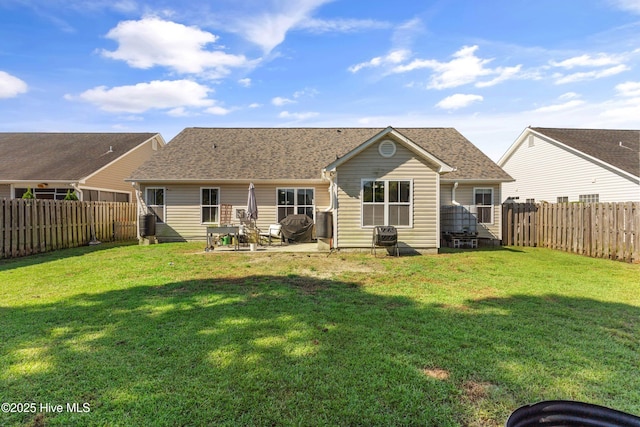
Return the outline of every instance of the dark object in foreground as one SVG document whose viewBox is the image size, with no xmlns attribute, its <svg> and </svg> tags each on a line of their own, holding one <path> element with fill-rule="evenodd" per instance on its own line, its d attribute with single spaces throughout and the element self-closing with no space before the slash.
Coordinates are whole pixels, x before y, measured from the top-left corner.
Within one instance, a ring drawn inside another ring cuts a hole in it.
<svg viewBox="0 0 640 427">
<path fill-rule="evenodd" d="M 640 427 L 640 417 L 605 407 L 586 403 L 573 401 L 553 400 L 524 406 L 514 411 L 507 420 L 505 427 L 525 427 L 544 426 L 549 427 L 572 426 L 603 427 Z"/>
</svg>

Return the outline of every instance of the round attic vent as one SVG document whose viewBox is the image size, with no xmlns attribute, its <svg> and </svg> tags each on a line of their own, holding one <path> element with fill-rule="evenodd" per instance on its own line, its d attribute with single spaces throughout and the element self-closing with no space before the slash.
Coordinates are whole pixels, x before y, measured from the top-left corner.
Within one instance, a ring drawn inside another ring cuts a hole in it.
<svg viewBox="0 0 640 427">
<path fill-rule="evenodd" d="M 387 158 L 394 156 L 396 152 L 396 144 L 391 140 L 386 139 L 380 142 L 379 147 L 378 145 L 378 150 L 381 156 Z"/>
</svg>

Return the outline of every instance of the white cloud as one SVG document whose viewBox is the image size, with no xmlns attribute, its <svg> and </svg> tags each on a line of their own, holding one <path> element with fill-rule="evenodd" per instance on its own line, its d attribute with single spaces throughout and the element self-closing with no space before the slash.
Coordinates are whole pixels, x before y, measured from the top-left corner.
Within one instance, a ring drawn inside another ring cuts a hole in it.
<svg viewBox="0 0 640 427">
<path fill-rule="evenodd" d="M 252 82 L 250 78 L 245 78 L 238 80 L 238 82 L 241 86 L 246 87 L 250 87 Z"/>
<path fill-rule="evenodd" d="M 218 36 L 194 27 L 188 27 L 184 25 L 154 17 L 149 17 L 136 21 L 122 21 L 105 36 L 118 42 L 118 48 L 114 51 L 103 50 L 102 54 L 106 57 L 127 62 L 131 67 L 146 69 L 156 66 L 168 67 L 180 73 L 197 73 L 208 72 L 211 78 L 219 78 L 228 74 L 231 67 L 245 67 L 252 64 L 242 55 L 233 55 L 217 50 L 205 50 L 206 45 L 216 42 Z"/>
<path fill-rule="evenodd" d="M 371 20 L 345 19 L 324 20 L 322 19 L 308 19 L 301 22 L 296 28 L 305 29 L 315 33 L 334 32 L 348 33 L 365 30 L 386 29 L 391 27 L 390 23 L 386 22 Z"/>
<path fill-rule="evenodd" d="M 174 117 L 187 117 L 190 115 L 189 114 L 184 107 L 178 107 L 173 109 L 172 109 L 167 112 L 167 115 Z"/>
<path fill-rule="evenodd" d="M 241 13 L 232 20 L 230 30 L 240 33 L 243 37 L 261 47 L 267 53 L 283 42 L 286 36 L 287 32 L 296 27 L 304 26 L 304 23 L 310 19 L 313 12 L 322 5 L 333 0 L 282 0 L 280 1 L 266 4 L 274 6 L 269 10 L 251 11 L 247 13 Z"/>
<path fill-rule="evenodd" d="M 214 115 L 219 115 L 221 116 L 229 114 L 232 110 L 228 109 L 218 106 L 213 106 L 203 110 L 207 113 Z"/>
<path fill-rule="evenodd" d="M 297 101 L 282 97 L 274 97 L 271 101 L 272 104 L 279 107 L 284 105 L 296 103 Z"/>
<path fill-rule="evenodd" d="M 484 82 L 478 82 L 474 85 L 480 88 L 493 86 L 502 82 L 510 79 L 514 77 L 520 73 L 522 66 L 518 65 L 513 67 L 500 67 L 495 69 L 494 72 L 499 74 L 498 76 L 491 80 Z"/>
<path fill-rule="evenodd" d="M 283 111 L 277 116 L 280 118 L 286 119 L 303 120 L 315 117 L 319 115 L 319 113 L 315 112 L 307 112 L 295 113 L 291 113 L 287 111 Z"/>
<path fill-rule="evenodd" d="M 569 110 L 584 104 L 585 102 L 582 100 L 572 100 L 560 104 L 556 104 L 538 108 L 534 110 L 534 112 L 543 113 L 553 112 L 557 112 L 567 110 Z"/>
<path fill-rule="evenodd" d="M 357 64 L 349 67 L 348 70 L 353 73 L 356 73 L 365 68 L 374 68 L 383 66 L 388 65 L 393 65 L 401 63 L 407 59 L 410 55 L 410 51 L 405 49 L 400 49 L 398 50 L 394 50 L 390 52 L 384 57 L 375 57 L 368 61 Z"/>
<path fill-rule="evenodd" d="M 319 93 L 316 89 L 310 88 L 306 88 L 301 90 L 294 92 L 293 97 L 296 99 L 303 97 L 313 97 Z"/>
<path fill-rule="evenodd" d="M 634 13 L 640 14 L 640 1 L 638 0 L 610 0 L 613 5 L 623 10 L 625 10 Z"/>
<path fill-rule="evenodd" d="M 581 72 L 565 75 L 558 73 L 554 74 L 555 84 L 563 84 L 572 83 L 580 81 L 593 80 L 613 76 L 629 70 L 631 68 L 623 64 L 621 64 L 616 66 L 604 69 L 585 72 Z"/>
<path fill-rule="evenodd" d="M 214 101 L 207 98 L 210 88 L 188 80 L 178 80 L 176 81 L 155 81 L 128 86 L 122 86 L 109 89 L 104 86 L 97 87 L 84 92 L 77 97 L 82 100 L 96 105 L 103 110 L 111 112 L 118 112 L 141 113 L 153 109 L 171 109 L 171 115 L 184 114 L 184 107 L 213 107 Z M 77 98 L 67 94 L 65 99 L 72 100 Z"/>
<path fill-rule="evenodd" d="M 633 82 L 629 81 L 615 86 L 619 98 L 606 103 L 607 108 L 601 113 L 601 117 L 610 121 L 623 124 L 629 122 L 637 124 L 632 127 L 637 130 L 638 117 L 640 117 L 640 82 Z"/>
<path fill-rule="evenodd" d="M 297 91 L 292 95 L 293 99 L 282 97 L 276 97 L 272 98 L 271 102 L 273 106 L 281 107 L 290 104 L 294 104 L 298 102 L 297 99 L 304 97 L 312 97 L 320 93 L 316 89 L 310 88 L 306 88 L 301 90 Z"/>
<path fill-rule="evenodd" d="M 635 82 L 629 81 L 624 83 L 618 84 L 615 88 L 619 95 L 626 97 L 640 97 L 640 82 Z"/>
<path fill-rule="evenodd" d="M 521 66 L 507 67 L 500 67 L 493 69 L 485 67 L 494 59 L 483 59 L 476 56 L 475 53 L 479 46 L 466 46 L 454 53 L 452 61 L 446 62 L 442 62 L 431 59 L 418 59 L 404 65 L 400 65 L 394 68 L 391 72 L 398 73 L 403 73 L 426 68 L 434 71 L 434 72 L 427 87 L 431 89 L 443 89 L 456 87 L 476 82 L 480 77 L 498 75 L 493 79 L 486 82 L 478 82 L 475 86 L 482 87 L 492 86 L 498 83 L 514 77 L 520 70 Z"/>
<path fill-rule="evenodd" d="M 581 95 L 577 93 L 573 92 L 568 92 L 559 96 L 556 103 L 550 105 L 544 106 L 537 108 L 532 111 L 534 113 L 549 113 L 565 111 L 573 109 L 577 107 L 585 104 L 585 101 L 581 99 Z"/>
<path fill-rule="evenodd" d="M 609 55 L 602 53 L 595 56 L 593 56 L 586 54 L 570 58 L 559 62 L 555 61 L 551 61 L 550 64 L 555 67 L 559 67 L 567 69 L 572 69 L 576 67 L 601 67 L 620 64 L 622 61 L 620 57 L 616 55 Z"/>
<path fill-rule="evenodd" d="M 580 95 L 574 92 L 568 92 L 564 94 L 563 94 L 558 97 L 559 100 L 569 100 L 573 99 L 580 98 Z"/>
<path fill-rule="evenodd" d="M 606 104 L 599 116 L 610 124 L 614 124 L 620 126 L 626 126 L 630 128 L 637 129 L 638 117 L 640 117 L 640 97 L 631 97 L 613 101 Z"/>
<path fill-rule="evenodd" d="M 250 108 L 252 109 L 261 107 L 262 105 L 258 103 L 253 103 L 249 105 L 249 109 Z"/>
<path fill-rule="evenodd" d="M 23 93 L 27 92 L 28 86 L 24 81 L 6 72 L 0 70 L 0 99 L 5 98 L 11 98 Z"/>
<path fill-rule="evenodd" d="M 436 104 L 436 107 L 443 109 L 449 110 L 453 110 L 469 106 L 473 103 L 483 101 L 483 97 L 479 95 L 467 94 L 455 94 L 441 100 L 441 101 Z"/>
</svg>

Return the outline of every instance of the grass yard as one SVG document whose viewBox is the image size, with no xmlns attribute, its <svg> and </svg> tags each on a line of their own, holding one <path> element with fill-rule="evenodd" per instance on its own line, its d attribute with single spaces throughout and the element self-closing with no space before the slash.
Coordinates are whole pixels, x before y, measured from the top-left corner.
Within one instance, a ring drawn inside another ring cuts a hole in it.
<svg viewBox="0 0 640 427">
<path fill-rule="evenodd" d="M 510 412 L 522 405 L 548 399 L 575 399 L 640 414 L 640 266 L 533 248 L 455 251 L 433 256 L 375 258 L 367 254 L 203 253 L 201 244 L 166 244 L 143 247 L 101 245 L 0 262 L 0 398 L 4 404 L 0 419 L 1 426 L 172 426 L 229 425 L 287 426 L 350 425 L 503 426 Z"/>
</svg>

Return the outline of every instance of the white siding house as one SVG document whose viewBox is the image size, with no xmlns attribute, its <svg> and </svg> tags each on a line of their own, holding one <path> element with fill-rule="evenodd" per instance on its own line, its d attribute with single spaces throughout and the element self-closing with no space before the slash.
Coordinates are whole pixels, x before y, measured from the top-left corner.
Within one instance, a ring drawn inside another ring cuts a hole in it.
<svg viewBox="0 0 640 427">
<path fill-rule="evenodd" d="M 615 202 L 640 201 L 640 131 L 538 128 L 527 128 L 497 163 L 514 178 L 514 182 L 504 183 L 502 198 L 522 202 Z"/>
</svg>

